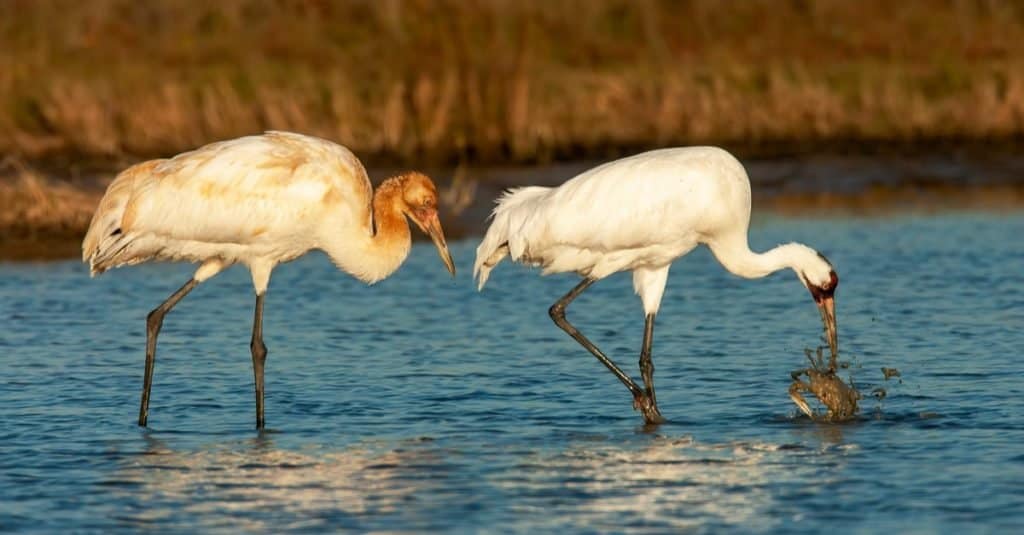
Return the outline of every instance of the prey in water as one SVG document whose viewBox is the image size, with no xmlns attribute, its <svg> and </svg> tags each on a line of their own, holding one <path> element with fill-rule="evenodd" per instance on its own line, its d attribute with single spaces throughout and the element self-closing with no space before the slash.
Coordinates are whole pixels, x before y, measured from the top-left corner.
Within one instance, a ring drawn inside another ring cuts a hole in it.
<svg viewBox="0 0 1024 535">
<path fill-rule="evenodd" d="M 822 348 L 818 347 L 815 357 L 809 349 L 805 353 L 811 364 L 810 367 L 790 372 L 793 382 L 789 389 L 789 396 L 802 412 L 812 419 L 828 421 L 843 421 L 854 417 L 858 411 L 858 401 L 862 395 L 852 386 L 848 385 L 837 376 L 837 354 L 833 352 L 829 362 L 825 363 L 822 353 Z M 810 407 L 801 393 L 809 393 L 815 397 L 828 409 L 824 416 L 818 416 Z"/>
</svg>

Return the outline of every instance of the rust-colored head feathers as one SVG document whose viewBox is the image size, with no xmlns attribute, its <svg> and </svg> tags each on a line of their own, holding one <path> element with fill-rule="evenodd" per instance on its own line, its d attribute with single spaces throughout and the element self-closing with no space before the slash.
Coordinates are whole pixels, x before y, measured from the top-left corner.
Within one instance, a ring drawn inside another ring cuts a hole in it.
<svg viewBox="0 0 1024 535">
<path fill-rule="evenodd" d="M 431 238 L 448 270 L 454 277 L 455 267 L 447 246 L 437 210 L 437 192 L 433 181 L 427 176 L 418 172 L 408 172 L 388 179 L 379 186 L 374 205 L 379 201 L 390 205 L 391 209 L 396 210 L 413 221 L 419 229 Z M 374 206 L 378 211 L 384 206 Z"/>
<path fill-rule="evenodd" d="M 411 211 L 418 208 L 427 207 L 436 210 L 438 197 L 436 187 L 431 179 L 427 176 L 421 173 L 415 172 L 410 172 L 399 176 L 402 188 L 402 199 Z"/>
</svg>

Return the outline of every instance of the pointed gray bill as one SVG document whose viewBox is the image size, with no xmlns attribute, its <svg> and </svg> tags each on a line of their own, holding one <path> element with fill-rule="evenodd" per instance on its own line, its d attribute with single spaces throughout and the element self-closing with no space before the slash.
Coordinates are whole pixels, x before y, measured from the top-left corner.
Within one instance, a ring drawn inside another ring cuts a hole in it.
<svg viewBox="0 0 1024 535">
<path fill-rule="evenodd" d="M 837 323 L 836 319 L 834 298 L 830 296 L 822 298 L 817 304 L 821 315 L 825 331 L 826 339 L 829 345 L 833 362 L 838 356 Z"/>
<path fill-rule="evenodd" d="M 456 269 L 453 260 L 449 251 L 439 219 L 435 212 L 425 223 L 425 227 L 426 232 L 430 237 L 436 247 L 441 258 L 450 274 L 454 277 L 456 273 Z"/>
</svg>

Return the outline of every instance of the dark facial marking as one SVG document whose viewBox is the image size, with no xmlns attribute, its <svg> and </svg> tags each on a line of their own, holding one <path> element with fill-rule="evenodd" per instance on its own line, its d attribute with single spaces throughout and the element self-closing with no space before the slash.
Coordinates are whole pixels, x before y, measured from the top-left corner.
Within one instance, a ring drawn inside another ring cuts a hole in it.
<svg viewBox="0 0 1024 535">
<path fill-rule="evenodd" d="M 418 206 L 412 208 L 412 212 L 418 219 L 423 220 L 435 213 L 435 209 L 432 203 L 426 202 Z"/>
<path fill-rule="evenodd" d="M 833 269 L 830 273 L 830 280 L 824 285 L 820 287 L 813 285 L 804 277 L 805 282 L 807 282 L 807 286 L 816 303 L 821 303 L 824 299 L 833 297 L 839 281 L 836 273 Z"/>
</svg>

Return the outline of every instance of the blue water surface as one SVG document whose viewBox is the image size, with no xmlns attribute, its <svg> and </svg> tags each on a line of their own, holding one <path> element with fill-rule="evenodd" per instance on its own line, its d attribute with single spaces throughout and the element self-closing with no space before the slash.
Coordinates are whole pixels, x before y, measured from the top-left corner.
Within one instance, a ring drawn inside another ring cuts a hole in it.
<svg viewBox="0 0 1024 535">
<path fill-rule="evenodd" d="M 674 264 L 657 326 L 654 349 L 659 403 L 670 423 L 645 429 L 624 386 L 547 318 L 547 306 L 578 282 L 573 275 L 543 277 L 523 266 L 500 265 L 482 294 L 470 280 L 475 241 L 453 243 L 459 276 L 451 280 L 430 244 L 418 244 L 396 275 L 370 288 L 354 281 L 317 253 L 275 270 L 266 301 L 267 431 L 256 433 L 249 340 L 254 299 L 247 271 L 237 267 L 197 287 L 166 319 L 159 346 L 148 430 L 135 426 L 142 378 L 146 314 L 191 276 L 187 265 L 147 265 L 121 269 L 91 281 L 80 262 L 0 263 L 0 530 L 107 532 L 379 531 L 594 532 L 1005 532 L 1024 526 L 1024 215 L 951 214 L 867 219 L 759 219 L 750 232 L 754 249 L 797 239 L 820 249 L 837 266 L 840 343 L 859 389 L 886 388 L 886 399 L 865 398 L 860 420 L 842 425 L 811 422 L 788 401 L 789 372 L 807 364 L 802 351 L 819 343 L 820 321 L 809 295 L 790 271 L 752 282 L 728 275 L 702 247 Z M 627 273 L 595 284 L 569 308 L 569 318 L 635 377 L 644 318 Z M 882 380 L 882 366 L 899 368 L 903 379 Z"/>
</svg>

